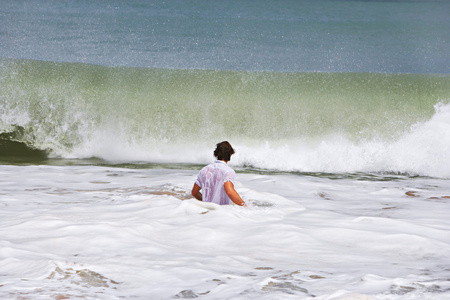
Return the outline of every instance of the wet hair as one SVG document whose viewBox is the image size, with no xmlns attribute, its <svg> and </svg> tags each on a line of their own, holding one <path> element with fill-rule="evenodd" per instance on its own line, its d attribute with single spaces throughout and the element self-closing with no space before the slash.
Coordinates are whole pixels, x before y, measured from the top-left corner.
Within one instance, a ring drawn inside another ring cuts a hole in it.
<svg viewBox="0 0 450 300">
<path fill-rule="evenodd" d="M 217 144 L 214 152 L 214 156 L 219 160 L 230 161 L 231 155 L 233 155 L 235 152 L 230 143 L 226 141 L 224 141 L 222 142 Z"/>
</svg>

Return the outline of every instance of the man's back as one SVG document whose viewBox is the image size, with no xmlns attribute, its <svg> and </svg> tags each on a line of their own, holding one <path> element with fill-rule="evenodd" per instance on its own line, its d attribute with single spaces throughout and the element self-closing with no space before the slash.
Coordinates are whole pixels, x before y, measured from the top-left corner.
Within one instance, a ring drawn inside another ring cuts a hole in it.
<svg viewBox="0 0 450 300">
<path fill-rule="evenodd" d="M 224 183 L 228 181 L 234 184 L 235 174 L 234 170 L 228 166 L 225 162 L 217 160 L 215 162 L 208 165 L 203 168 L 200 172 L 197 178 L 196 183 L 203 191 L 203 201 L 216 203 L 222 205 L 227 205 L 232 203 L 226 192 L 224 188 Z"/>
</svg>

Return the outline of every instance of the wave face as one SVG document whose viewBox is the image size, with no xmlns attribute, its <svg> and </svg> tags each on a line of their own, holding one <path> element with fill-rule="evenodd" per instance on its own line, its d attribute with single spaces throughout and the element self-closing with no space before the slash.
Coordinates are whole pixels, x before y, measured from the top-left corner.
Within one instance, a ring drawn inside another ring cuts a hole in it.
<svg viewBox="0 0 450 300">
<path fill-rule="evenodd" d="M 444 75 L 349 73 L 297 73 L 185 70 L 111 67 L 83 64 L 46 62 L 25 60 L 1 60 L 0 83 L 2 90 L 0 97 L 0 140 L 21 143 L 30 148 L 48 152 L 50 156 L 68 158 L 86 158 L 95 157 L 115 161 L 139 161 L 163 163 L 205 163 L 210 161 L 215 143 L 228 139 L 238 151 L 232 162 L 240 166 L 288 171 L 315 172 L 404 172 L 423 175 L 450 177 L 450 136 L 450 76 Z"/>
</svg>

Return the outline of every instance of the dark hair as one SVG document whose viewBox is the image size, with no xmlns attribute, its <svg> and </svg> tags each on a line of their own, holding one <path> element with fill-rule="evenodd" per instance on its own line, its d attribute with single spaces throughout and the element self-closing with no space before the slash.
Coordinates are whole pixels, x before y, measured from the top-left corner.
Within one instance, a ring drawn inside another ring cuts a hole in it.
<svg viewBox="0 0 450 300">
<path fill-rule="evenodd" d="M 224 141 L 222 142 L 217 144 L 214 152 L 214 156 L 219 160 L 230 161 L 231 155 L 233 155 L 235 152 L 230 143 L 226 141 Z"/>
</svg>

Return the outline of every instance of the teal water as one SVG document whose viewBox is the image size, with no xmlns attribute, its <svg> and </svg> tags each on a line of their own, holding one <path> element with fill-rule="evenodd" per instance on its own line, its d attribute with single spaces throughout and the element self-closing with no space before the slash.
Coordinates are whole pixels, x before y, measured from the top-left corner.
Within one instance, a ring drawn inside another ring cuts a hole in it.
<svg viewBox="0 0 450 300">
<path fill-rule="evenodd" d="M 414 1 L 346 1 L 338 0 L 228 1 L 209 1 L 203 0 L 181 1 L 120 1 L 92 2 L 79 0 L 63 2 L 51 0 L 29 1 L 3 1 L 0 10 L 0 57 L 66 62 L 80 62 L 113 66 L 148 67 L 186 69 L 213 69 L 317 72 L 447 73 L 450 69 L 449 47 L 450 39 L 449 2 L 438 0 Z"/>
</svg>

